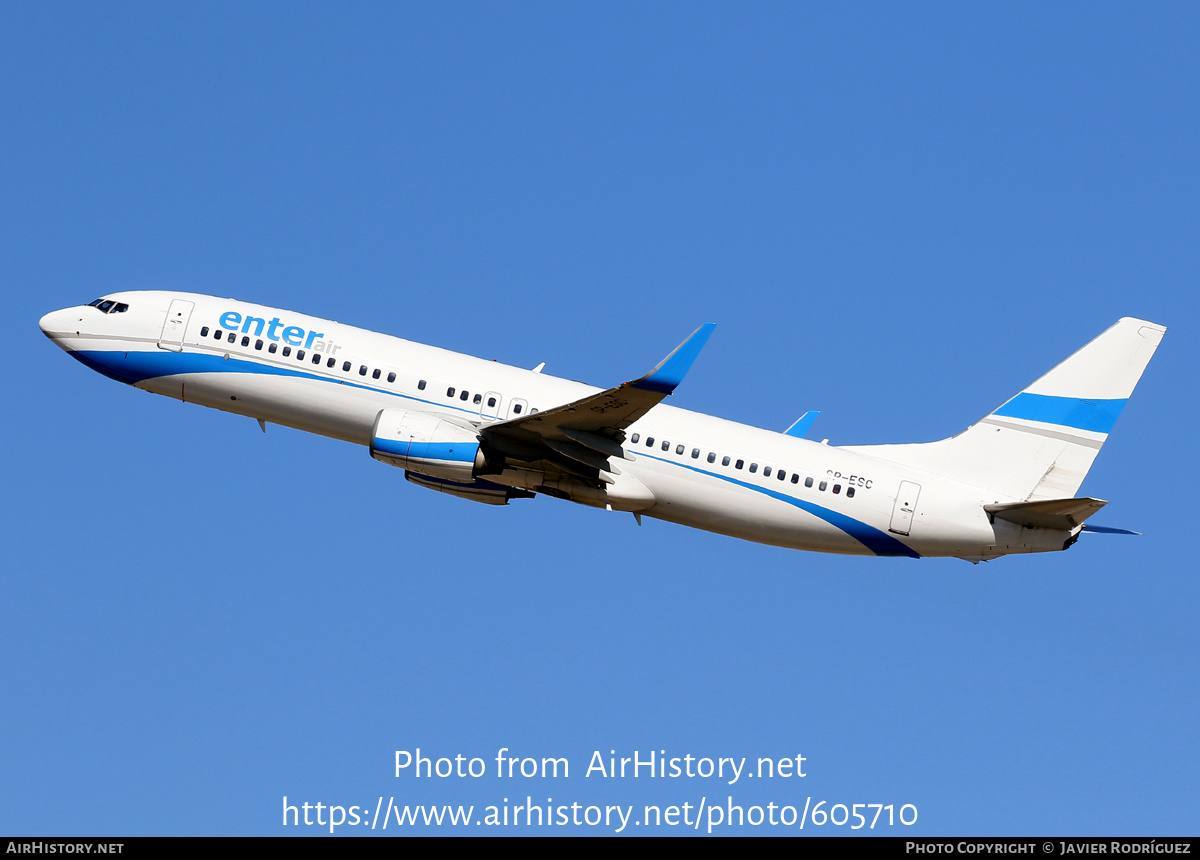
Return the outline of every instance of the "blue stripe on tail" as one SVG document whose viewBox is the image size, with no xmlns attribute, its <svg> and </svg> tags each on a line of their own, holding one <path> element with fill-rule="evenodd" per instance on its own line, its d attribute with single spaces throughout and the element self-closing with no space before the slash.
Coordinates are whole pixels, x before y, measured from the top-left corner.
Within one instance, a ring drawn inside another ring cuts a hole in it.
<svg viewBox="0 0 1200 860">
<path fill-rule="evenodd" d="M 1006 403 L 992 414 L 999 416 L 1031 420 L 1105 434 L 1110 432 L 1128 399 L 1095 400 L 1035 394 L 1023 392 Z"/>
</svg>

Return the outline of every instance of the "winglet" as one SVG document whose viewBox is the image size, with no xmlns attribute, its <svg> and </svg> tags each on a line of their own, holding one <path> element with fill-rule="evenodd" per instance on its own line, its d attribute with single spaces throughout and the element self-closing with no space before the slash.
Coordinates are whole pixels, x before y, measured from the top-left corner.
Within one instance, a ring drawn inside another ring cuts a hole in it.
<svg viewBox="0 0 1200 860">
<path fill-rule="evenodd" d="M 694 332 L 647 375 L 628 384 L 639 389 L 669 394 L 677 387 L 692 365 L 714 329 L 716 323 L 705 323 Z"/>
<path fill-rule="evenodd" d="M 799 418 L 785 431 L 785 435 L 801 438 L 804 437 L 813 424 L 821 412 L 811 410 L 806 412 Z"/>
</svg>

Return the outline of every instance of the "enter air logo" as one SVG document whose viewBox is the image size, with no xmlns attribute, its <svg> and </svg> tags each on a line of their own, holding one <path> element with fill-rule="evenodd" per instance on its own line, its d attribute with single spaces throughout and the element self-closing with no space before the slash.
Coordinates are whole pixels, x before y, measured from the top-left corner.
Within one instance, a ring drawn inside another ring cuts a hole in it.
<svg viewBox="0 0 1200 860">
<path fill-rule="evenodd" d="M 307 349 L 332 354 L 338 350 L 339 346 L 319 339 L 325 337 L 324 333 L 295 326 L 286 326 L 277 316 L 268 320 L 251 316 L 246 316 L 234 311 L 227 311 L 220 315 L 219 323 L 222 328 L 258 337 L 265 337 L 269 340 Z"/>
</svg>

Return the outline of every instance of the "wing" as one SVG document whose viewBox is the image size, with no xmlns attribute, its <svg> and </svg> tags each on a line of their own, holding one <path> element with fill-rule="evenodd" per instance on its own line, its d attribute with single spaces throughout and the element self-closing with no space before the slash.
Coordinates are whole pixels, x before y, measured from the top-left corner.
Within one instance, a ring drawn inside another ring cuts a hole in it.
<svg viewBox="0 0 1200 860">
<path fill-rule="evenodd" d="M 642 417 L 674 390 L 685 376 L 716 326 L 705 322 L 651 371 L 641 378 L 564 405 L 518 418 L 485 426 L 480 431 L 489 446 L 509 459 L 529 463 L 545 461 L 567 472 L 599 482 L 612 482 L 602 472 L 621 474 L 617 467 L 608 462 L 611 457 L 624 458 L 625 429 Z"/>
</svg>

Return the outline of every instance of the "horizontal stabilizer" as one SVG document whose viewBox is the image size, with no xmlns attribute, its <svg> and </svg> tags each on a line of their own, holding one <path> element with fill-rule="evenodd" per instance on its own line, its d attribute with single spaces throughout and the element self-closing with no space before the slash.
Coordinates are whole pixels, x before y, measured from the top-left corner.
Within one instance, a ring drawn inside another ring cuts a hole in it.
<svg viewBox="0 0 1200 860">
<path fill-rule="evenodd" d="M 1026 527 L 1055 529 L 1070 531 L 1082 525 L 1086 519 L 1106 505 L 1107 501 L 1091 498 L 1074 498 L 1070 499 L 1057 499 L 1018 503 L 985 505 L 984 509 L 992 516 Z"/>
<path fill-rule="evenodd" d="M 820 412 L 811 410 L 806 412 L 798 419 L 785 431 L 785 435 L 801 438 L 805 436 L 808 431 L 812 426 Z"/>
<path fill-rule="evenodd" d="M 1085 524 L 1082 531 L 1092 533 L 1131 535 L 1141 536 L 1140 532 L 1123 529 Z"/>
</svg>

